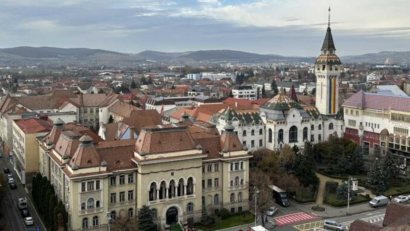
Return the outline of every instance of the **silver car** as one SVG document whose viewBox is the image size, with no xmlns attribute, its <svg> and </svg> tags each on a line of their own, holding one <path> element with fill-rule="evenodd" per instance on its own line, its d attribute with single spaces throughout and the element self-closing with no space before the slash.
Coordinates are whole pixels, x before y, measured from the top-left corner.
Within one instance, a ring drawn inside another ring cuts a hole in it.
<svg viewBox="0 0 410 231">
<path fill-rule="evenodd" d="M 337 222 L 333 220 L 325 220 L 323 225 L 325 229 L 337 230 L 340 231 L 345 230 L 345 227 L 340 224 Z"/>
<path fill-rule="evenodd" d="M 34 225 L 34 221 L 32 217 L 26 217 L 25 219 L 24 217 L 24 222 L 26 226 L 29 226 Z"/>
<path fill-rule="evenodd" d="M 273 206 L 274 207 L 271 207 L 267 210 L 266 215 L 268 216 L 272 216 L 276 214 L 278 210 L 278 208 Z"/>
</svg>

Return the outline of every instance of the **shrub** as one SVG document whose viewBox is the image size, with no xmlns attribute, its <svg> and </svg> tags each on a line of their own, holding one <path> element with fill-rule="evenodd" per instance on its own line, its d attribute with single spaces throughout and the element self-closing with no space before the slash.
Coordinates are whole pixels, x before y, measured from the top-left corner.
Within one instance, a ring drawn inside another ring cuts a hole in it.
<svg viewBox="0 0 410 231">
<path fill-rule="evenodd" d="M 223 208 L 219 211 L 219 215 L 223 221 L 224 220 L 227 219 L 230 215 L 229 211 L 225 208 Z"/>
<path fill-rule="evenodd" d="M 335 194 L 337 193 L 338 183 L 333 181 L 327 181 L 325 187 L 325 191 L 326 193 Z"/>
</svg>

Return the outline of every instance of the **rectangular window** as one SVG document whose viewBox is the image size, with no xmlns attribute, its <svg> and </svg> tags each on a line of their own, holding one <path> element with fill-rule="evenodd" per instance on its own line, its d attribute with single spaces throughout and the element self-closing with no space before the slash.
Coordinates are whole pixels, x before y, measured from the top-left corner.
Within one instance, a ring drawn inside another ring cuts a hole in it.
<svg viewBox="0 0 410 231">
<path fill-rule="evenodd" d="M 205 189 L 205 180 L 202 180 L 202 189 Z"/>
<path fill-rule="evenodd" d="M 360 115 L 359 114 L 359 111 L 357 109 L 356 111 L 356 116 Z"/>
<path fill-rule="evenodd" d="M 255 147 L 255 143 L 253 139 L 251 142 L 251 148 L 254 148 Z"/>
<path fill-rule="evenodd" d="M 246 146 L 246 141 L 241 142 L 243 143 L 243 146 Z"/>
<path fill-rule="evenodd" d="M 110 203 L 111 202 L 112 203 L 116 203 L 116 193 L 111 193 Z"/>
<path fill-rule="evenodd" d="M 119 180 L 120 185 L 126 184 L 125 183 L 125 176 L 124 175 L 120 175 Z"/>
<path fill-rule="evenodd" d="M 84 113 L 88 113 L 88 109 L 86 108 L 84 108 L 83 111 Z"/>
<path fill-rule="evenodd" d="M 244 163 L 242 161 L 240 164 L 240 169 L 243 170 L 244 168 Z"/>
<path fill-rule="evenodd" d="M 212 179 L 208 179 L 208 180 L 207 184 L 208 183 L 207 187 L 210 188 L 212 188 Z"/>
<path fill-rule="evenodd" d="M 121 202 L 125 201 L 125 192 L 120 192 L 119 195 L 119 201 Z"/>
<path fill-rule="evenodd" d="M 234 163 L 231 163 L 230 166 L 230 170 L 233 171 L 234 169 Z"/>
<path fill-rule="evenodd" d="M 100 190 L 100 180 L 96 180 L 96 190 Z"/>
<path fill-rule="evenodd" d="M 133 183 L 134 182 L 133 179 L 133 174 L 129 174 L 128 177 L 128 183 Z"/>
<path fill-rule="evenodd" d="M 239 163 L 235 163 L 235 170 L 239 170 Z"/>
<path fill-rule="evenodd" d="M 263 145 L 263 140 L 261 138 L 259 141 L 259 147 L 262 147 Z"/>
<path fill-rule="evenodd" d="M 319 134 L 318 137 L 318 141 L 321 141 L 321 134 Z"/>
<path fill-rule="evenodd" d="M 205 173 L 205 166 L 203 165 L 202 169 L 202 173 Z"/>
<path fill-rule="evenodd" d="M 90 181 L 92 182 L 87 182 L 87 191 L 93 191 L 94 189 L 94 181 Z"/>
<path fill-rule="evenodd" d="M 214 181 L 214 187 L 217 188 L 219 187 L 219 178 L 215 178 Z"/>
<path fill-rule="evenodd" d="M 354 127 L 356 126 L 356 120 L 350 120 L 350 118 L 348 121 L 348 125 Z"/>
<path fill-rule="evenodd" d="M 81 184 L 81 192 L 85 192 L 86 190 L 86 184 L 87 183 L 83 182 Z"/>
<path fill-rule="evenodd" d="M 212 164 L 208 164 L 207 166 L 207 170 L 208 172 L 212 172 Z"/>
<path fill-rule="evenodd" d="M 129 190 L 131 191 L 128 191 L 128 200 L 133 200 L 134 198 L 133 194 L 133 190 Z"/>
<path fill-rule="evenodd" d="M 214 171 L 217 172 L 219 171 L 219 164 L 214 164 Z"/>
<path fill-rule="evenodd" d="M 116 177 L 114 176 L 110 178 L 110 184 L 111 186 L 115 186 L 116 184 Z"/>
<path fill-rule="evenodd" d="M 311 135 L 311 142 L 314 142 L 314 135 Z"/>
</svg>

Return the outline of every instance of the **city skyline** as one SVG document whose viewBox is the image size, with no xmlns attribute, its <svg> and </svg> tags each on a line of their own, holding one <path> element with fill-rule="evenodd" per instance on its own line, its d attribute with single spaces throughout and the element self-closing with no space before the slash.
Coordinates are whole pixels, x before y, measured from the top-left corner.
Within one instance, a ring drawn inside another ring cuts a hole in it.
<svg viewBox="0 0 410 231">
<path fill-rule="evenodd" d="M 16 1 L 6 0 L 0 2 L 1 11 L 0 18 L 3 28 L 0 38 L 2 48 L 21 46 L 46 46 L 70 48 L 75 47 L 96 48 L 129 53 L 136 53 L 146 50 L 172 52 L 227 49 L 264 54 L 275 54 L 289 56 L 316 56 L 327 26 L 327 10 L 330 4 L 332 10 L 331 15 L 332 29 L 340 56 L 354 55 L 384 51 L 405 51 L 406 47 L 410 47 L 410 28 L 405 25 L 407 17 L 406 11 L 410 6 L 410 2 L 399 0 L 387 2 L 364 0 L 347 3 L 339 0 L 327 1 L 305 1 L 299 0 L 290 2 L 271 0 L 242 0 L 238 1 L 226 0 L 199 0 L 195 1 L 181 0 L 174 1 L 156 0 L 130 0 L 118 2 L 111 0 L 78 0 L 56 3 L 50 0 L 31 1 L 25 0 Z"/>
</svg>

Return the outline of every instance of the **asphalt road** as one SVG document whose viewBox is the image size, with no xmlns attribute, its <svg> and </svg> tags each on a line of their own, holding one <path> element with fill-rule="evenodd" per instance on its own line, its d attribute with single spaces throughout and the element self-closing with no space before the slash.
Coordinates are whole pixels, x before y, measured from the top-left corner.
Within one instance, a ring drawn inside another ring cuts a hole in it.
<svg viewBox="0 0 410 231">
<path fill-rule="evenodd" d="M 3 186 L 9 189 L 7 194 L 4 200 L 4 205 L 2 209 L 2 213 L 7 217 L 9 229 L 13 231 L 17 231 L 36 230 L 36 227 L 43 231 L 45 229 L 37 213 L 34 208 L 34 207 L 29 199 L 26 191 L 12 168 L 12 166 L 7 157 L 3 155 L 0 159 L 0 170 L 2 173 L 4 168 L 9 168 L 17 185 L 17 189 L 11 190 L 7 185 Z M 26 227 L 18 209 L 15 203 L 17 199 L 25 196 L 28 200 L 28 208 L 30 215 L 34 221 L 34 226 Z"/>
</svg>

